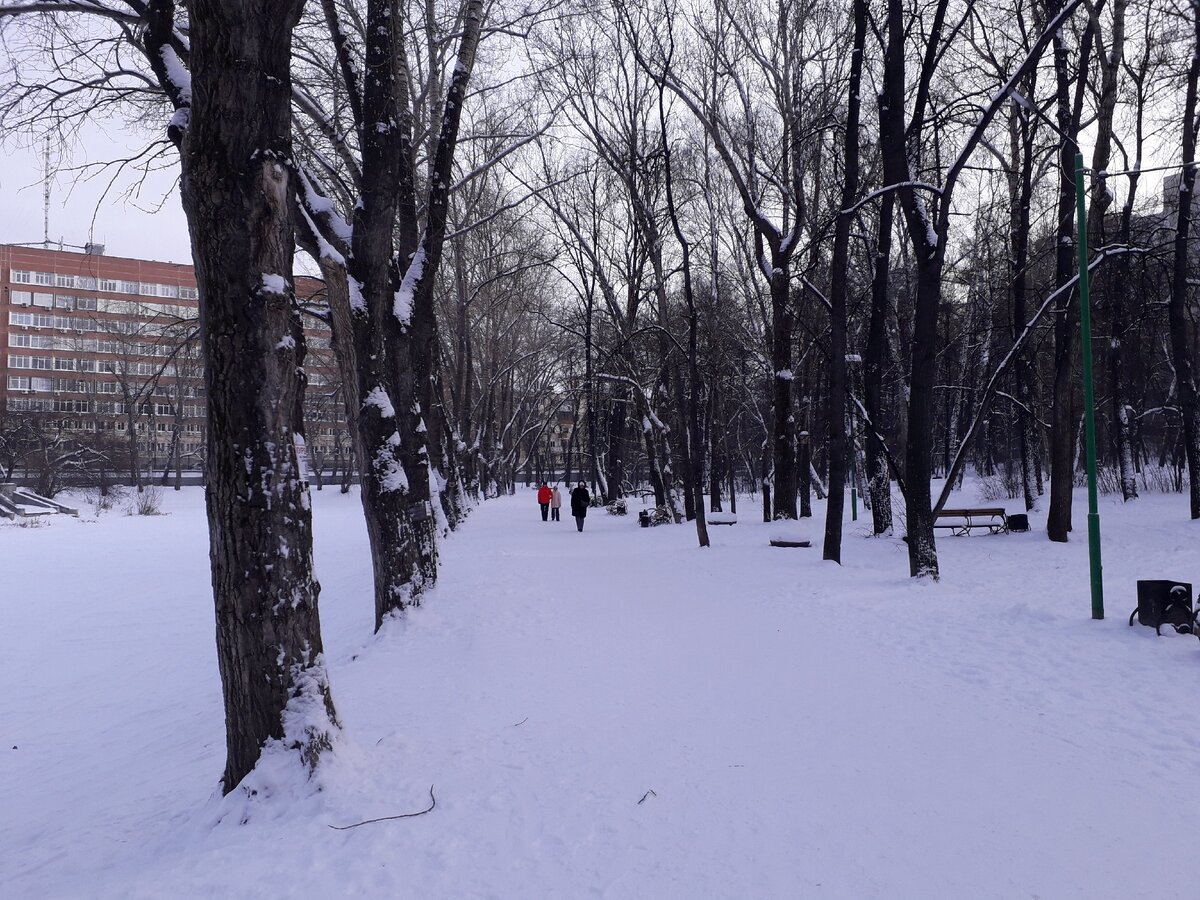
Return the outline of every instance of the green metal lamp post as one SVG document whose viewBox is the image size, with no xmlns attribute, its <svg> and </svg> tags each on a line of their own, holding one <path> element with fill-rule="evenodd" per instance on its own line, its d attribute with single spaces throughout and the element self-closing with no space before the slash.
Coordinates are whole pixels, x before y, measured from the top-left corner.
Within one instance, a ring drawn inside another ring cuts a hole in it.
<svg viewBox="0 0 1200 900">
<path fill-rule="evenodd" d="M 1093 619 L 1104 619 L 1100 527 L 1097 494 L 1097 476 L 1092 347 L 1090 311 L 1087 234 L 1084 187 L 1084 162 L 1082 153 L 1077 153 L 1075 173 L 1078 217 L 1077 238 L 1079 268 L 1078 272 L 1081 318 L 1081 330 L 1088 502 L 1088 535 L 1092 614 Z"/>
</svg>

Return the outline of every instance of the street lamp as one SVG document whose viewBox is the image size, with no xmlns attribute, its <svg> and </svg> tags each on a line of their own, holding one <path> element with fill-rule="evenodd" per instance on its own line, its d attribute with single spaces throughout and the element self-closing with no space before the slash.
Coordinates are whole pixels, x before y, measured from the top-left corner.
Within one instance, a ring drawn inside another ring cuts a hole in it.
<svg viewBox="0 0 1200 900">
<path fill-rule="evenodd" d="M 1060 130 L 1054 122 L 1025 97 L 1014 91 L 1012 97 L 1014 103 L 1038 116 L 1061 137 L 1076 148 L 1075 169 L 1077 220 L 1078 274 L 1081 318 L 1081 338 L 1088 501 L 1088 537 L 1092 619 L 1104 619 L 1100 525 L 1098 508 L 1094 397 L 1086 212 L 1084 186 L 1084 160 L 1077 141 Z"/>
</svg>

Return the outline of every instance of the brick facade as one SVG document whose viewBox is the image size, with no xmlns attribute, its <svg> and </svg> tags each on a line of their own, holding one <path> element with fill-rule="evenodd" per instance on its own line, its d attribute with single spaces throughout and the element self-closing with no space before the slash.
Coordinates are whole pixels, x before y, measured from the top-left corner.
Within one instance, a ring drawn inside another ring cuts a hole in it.
<svg viewBox="0 0 1200 900">
<path fill-rule="evenodd" d="M 198 300 L 193 268 L 185 265 L 0 244 L 0 415 L 35 414 L 81 436 L 128 438 L 130 399 L 137 412 L 133 418 L 147 466 L 163 466 L 177 449 L 187 470 L 201 465 L 205 448 L 205 395 L 198 335 Z M 306 366 L 310 380 L 307 443 L 318 464 L 337 448 L 349 448 L 327 326 L 317 316 L 304 317 L 310 352 Z M 300 278 L 297 291 L 319 303 L 320 281 Z"/>
</svg>

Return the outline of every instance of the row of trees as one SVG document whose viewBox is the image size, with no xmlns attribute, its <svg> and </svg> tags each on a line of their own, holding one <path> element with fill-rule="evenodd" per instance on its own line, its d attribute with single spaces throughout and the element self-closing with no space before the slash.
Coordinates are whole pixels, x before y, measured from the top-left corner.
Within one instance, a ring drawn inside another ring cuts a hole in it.
<svg viewBox="0 0 1200 900">
<path fill-rule="evenodd" d="M 739 477 L 754 477 L 766 519 L 811 516 L 813 494 L 827 496 L 824 557 L 840 561 L 846 482 L 861 484 L 878 534 L 893 529 L 893 485 L 899 489 L 912 576 L 938 577 L 934 519 L 968 462 L 983 474 L 1002 473 L 1030 509 L 1049 493 L 1049 538 L 1067 540 L 1079 440 L 1074 156 L 1081 141 L 1091 149 L 1087 228 L 1103 354 L 1103 443 L 1127 498 L 1136 497 L 1138 466 L 1186 462 L 1192 517 L 1200 517 L 1191 220 L 1200 54 L 1200 11 L 1195 0 L 1011 0 L 985 8 L 968 0 L 747 1 L 485 4 L 476 0 L 194 0 L 184 13 L 165 0 L 5 0 L 0 9 L 16 77 L 0 105 L 6 126 L 66 125 L 117 109 L 144 122 L 166 121 L 166 152 L 177 153 L 200 290 L 208 402 L 209 509 L 221 669 L 228 713 L 227 791 L 250 771 L 267 741 L 282 740 L 312 766 L 339 731 L 321 653 L 308 507 L 297 465 L 306 353 L 302 313 L 328 317 L 348 427 L 360 466 L 375 588 L 375 623 L 420 600 L 437 579 L 437 536 L 460 522 L 475 498 L 512 489 L 561 421 L 570 422 L 568 459 L 610 501 L 643 476 L 670 518 L 692 521 L 706 546 L 705 506 L 734 500 Z M 300 310 L 291 277 L 296 246 L 311 258 L 326 284 L 324 308 Z M 1165 209 L 1139 191 L 1145 171 L 1168 167 Z"/>
</svg>

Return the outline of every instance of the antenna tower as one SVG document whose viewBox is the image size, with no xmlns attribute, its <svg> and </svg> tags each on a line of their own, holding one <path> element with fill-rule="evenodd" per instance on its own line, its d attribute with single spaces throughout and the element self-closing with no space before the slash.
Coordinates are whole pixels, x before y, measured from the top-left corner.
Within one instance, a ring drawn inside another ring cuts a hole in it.
<svg viewBox="0 0 1200 900">
<path fill-rule="evenodd" d="M 50 249 L 49 226 L 51 195 L 50 143 L 50 138 L 48 133 L 44 140 L 44 151 L 43 155 L 44 171 L 43 200 L 43 216 L 44 220 L 43 249 Z"/>
</svg>

